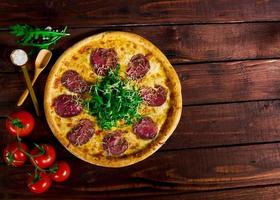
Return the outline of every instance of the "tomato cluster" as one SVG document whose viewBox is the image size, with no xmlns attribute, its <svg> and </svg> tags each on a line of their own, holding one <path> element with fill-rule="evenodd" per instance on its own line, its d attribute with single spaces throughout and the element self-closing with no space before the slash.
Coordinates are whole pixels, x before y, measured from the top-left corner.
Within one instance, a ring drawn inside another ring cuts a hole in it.
<svg viewBox="0 0 280 200">
<path fill-rule="evenodd" d="M 34 173 L 32 173 L 28 179 L 28 186 L 30 190 L 35 193 L 42 193 L 48 190 L 52 184 L 52 181 L 58 182 L 62 182 L 68 179 L 70 175 L 71 169 L 69 165 L 66 161 L 56 161 L 56 153 L 55 149 L 52 145 L 48 144 L 34 144 L 35 146 L 30 152 L 27 145 L 21 141 L 20 137 L 24 137 L 30 135 L 33 130 L 35 123 L 33 116 L 29 113 L 25 111 L 20 111 L 12 114 L 7 118 L 6 123 L 6 128 L 8 132 L 14 136 L 16 136 L 18 140 L 9 144 L 4 148 L 3 153 L 3 157 L 5 162 L 10 166 L 19 167 L 25 164 L 29 159 L 34 168 Z"/>
</svg>

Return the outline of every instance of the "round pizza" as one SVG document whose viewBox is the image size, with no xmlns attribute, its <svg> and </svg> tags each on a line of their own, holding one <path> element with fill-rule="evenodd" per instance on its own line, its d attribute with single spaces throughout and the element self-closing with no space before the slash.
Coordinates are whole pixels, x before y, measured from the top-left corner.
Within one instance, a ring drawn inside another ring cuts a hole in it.
<svg viewBox="0 0 280 200">
<path fill-rule="evenodd" d="M 147 40 L 135 34 L 124 32 L 105 32 L 87 38 L 77 43 L 62 54 L 53 67 L 48 77 L 45 90 L 44 103 L 46 118 L 51 129 L 58 140 L 73 154 L 81 159 L 93 164 L 108 167 L 121 167 L 133 164 L 146 158 L 162 146 L 175 129 L 180 119 L 182 107 L 182 99 L 180 81 L 174 69 L 162 52 Z"/>
</svg>

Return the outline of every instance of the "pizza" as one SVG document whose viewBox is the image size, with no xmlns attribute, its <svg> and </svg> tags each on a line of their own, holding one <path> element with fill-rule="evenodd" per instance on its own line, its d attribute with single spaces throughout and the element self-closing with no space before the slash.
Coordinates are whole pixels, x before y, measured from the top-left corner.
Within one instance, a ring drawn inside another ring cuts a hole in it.
<svg viewBox="0 0 280 200">
<path fill-rule="evenodd" d="M 56 62 L 49 74 L 45 88 L 44 107 L 47 121 L 53 133 L 66 149 L 79 158 L 93 164 L 106 167 L 121 167 L 131 165 L 148 157 L 164 144 L 176 127 L 180 119 L 182 108 L 182 99 L 180 81 L 174 69 L 162 52 L 150 42 L 135 34 L 124 32 L 104 32 L 87 38 L 79 42 L 64 52 Z"/>
</svg>

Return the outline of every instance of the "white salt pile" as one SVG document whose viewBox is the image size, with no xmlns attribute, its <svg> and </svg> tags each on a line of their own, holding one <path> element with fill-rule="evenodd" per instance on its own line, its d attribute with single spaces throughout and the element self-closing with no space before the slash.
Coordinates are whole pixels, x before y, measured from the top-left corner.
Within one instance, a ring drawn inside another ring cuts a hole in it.
<svg viewBox="0 0 280 200">
<path fill-rule="evenodd" d="M 11 54 L 11 60 L 13 63 L 14 64 L 20 66 L 24 65 L 28 60 L 28 57 L 25 51 L 21 49 L 18 49 L 14 50 Z"/>
</svg>

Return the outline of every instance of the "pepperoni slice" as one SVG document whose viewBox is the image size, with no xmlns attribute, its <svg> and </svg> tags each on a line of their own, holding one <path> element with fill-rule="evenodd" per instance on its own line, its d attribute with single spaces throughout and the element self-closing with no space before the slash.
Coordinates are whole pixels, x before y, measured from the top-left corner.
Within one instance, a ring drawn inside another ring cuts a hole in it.
<svg viewBox="0 0 280 200">
<path fill-rule="evenodd" d="M 152 139 L 157 135 L 158 129 L 156 123 L 149 117 L 143 117 L 138 123 L 134 124 L 134 125 L 133 129 L 135 134 L 137 135 L 142 139 Z"/>
<path fill-rule="evenodd" d="M 146 104 L 150 106 L 161 106 L 166 101 L 167 93 L 166 89 L 163 87 L 158 85 L 154 88 L 150 87 L 144 87 L 139 91 L 140 95 Z"/>
<path fill-rule="evenodd" d="M 90 57 L 90 61 L 93 67 L 98 75 L 105 76 L 108 72 L 109 69 L 115 69 L 117 64 L 117 55 L 113 48 L 107 49 L 101 48 L 97 48 L 92 52 Z"/>
<path fill-rule="evenodd" d="M 123 153 L 127 150 L 128 146 L 128 144 L 127 140 L 123 137 L 122 138 L 123 133 L 120 131 L 114 131 L 114 132 L 107 134 L 103 139 L 103 149 L 106 150 L 109 155 L 119 155 Z"/>
<path fill-rule="evenodd" d="M 86 119 L 81 119 L 83 120 L 80 120 L 79 124 L 78 124 L 67 133 L 67 138 L 70 142 L 72 144 L 75 146 L 79 146 L 85 144 L 91 139 L 95 132 L 94 126 L 92 122 L 90 120 Z"/>
<path fill-rule="evenodd" d="M 86 82 L 76 71 L 72 70 L 66 70 L 62 75 L 61 79 L 62 85 L 72 92 L 78 93 L 80 94 L 86 92 L 89 88 L 88 84 Z"/>
<path fill-rule="evenodd" d="M 55 98 L 54 103 L 55 112 L 60 116 L 65 118 L 75 116 L 81 113 L 83 108 L 82 109 L 82 105 L 79 102 L 77 97 L 76 96 L 63 94 Z"/>
<path fill-rule="evenodd" d="M 148 59 L 142 54 L 135 54 L 131 59 L 128 65 L 127 74 L 132 80 L 137 80 L 143 78 L 149 70 L 150 69 L 150 65 Z"/>
</svg>

